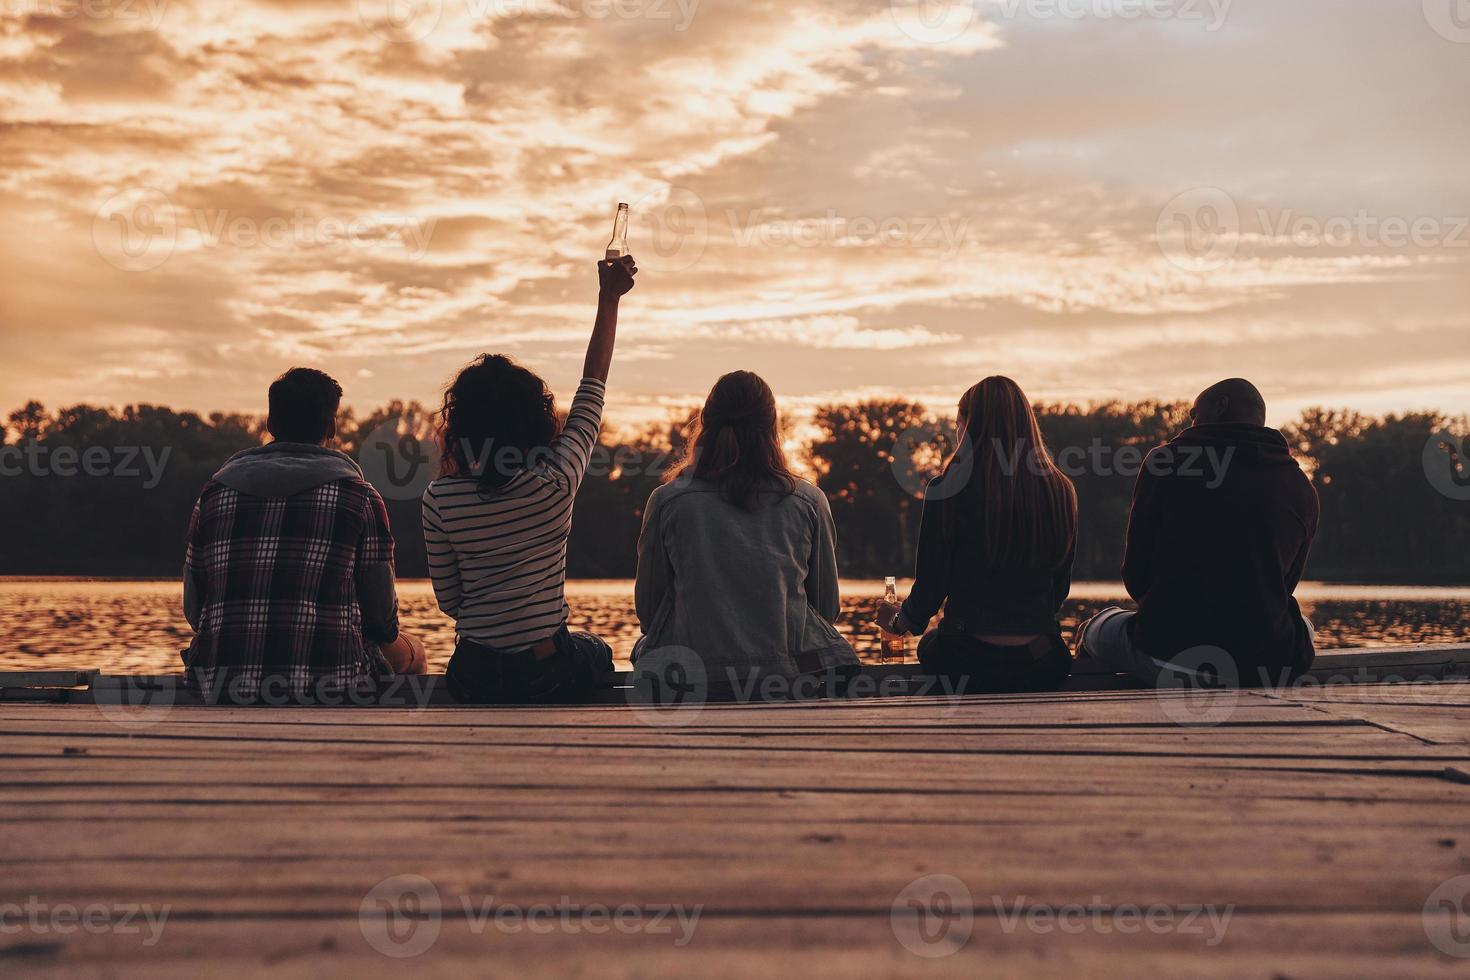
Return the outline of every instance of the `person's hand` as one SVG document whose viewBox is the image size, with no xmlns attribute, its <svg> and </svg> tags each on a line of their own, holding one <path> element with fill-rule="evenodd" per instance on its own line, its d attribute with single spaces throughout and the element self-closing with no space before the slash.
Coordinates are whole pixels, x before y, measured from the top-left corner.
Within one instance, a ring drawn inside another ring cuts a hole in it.
<svg viewBox="0 0 1470 980">
<path fill-rule="evenodd" d="M 598 261 L 601 294 L 615 298 L 620 297 L 630 291 L 635 284 L 634 278 L 638 270 L 635 261 L 630 254 L 617 259 Z"/>
<path fill-rule="evenodd" d="M 901 637 L 906 631 L 906 625 L 902 620 L 900 604 L 880 603 L 874 622 L 884 634 L 884 639 L 895 639 Z"/>
</svg>

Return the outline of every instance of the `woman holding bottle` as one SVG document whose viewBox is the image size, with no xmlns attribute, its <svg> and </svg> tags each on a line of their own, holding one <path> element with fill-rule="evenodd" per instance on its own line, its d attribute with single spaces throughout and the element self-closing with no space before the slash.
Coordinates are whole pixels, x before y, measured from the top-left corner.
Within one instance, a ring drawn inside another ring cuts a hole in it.
<svg viewBox="0 0 1470 980">
<path fill-rule="evenodd" d="M 966 392 L 958 406 L 959 449 L 926 491 L 913 587 L 902 607 L 885 604 L 878 619 L 888 641 L 907 634 L 922 636 L 918 649 L 920 663 L 929 673 L 955 679 L 966 693 L 1043 691 L 1059 689 L 1071 672 L 1072 659 L 1057 618 L 1070 589 L 1076 539 L 1077 499 L 1073 485 L 1048 454 L 1033 408 L 1019 386 L 1007 377 L 989 377 Z M 942 606 L 945 614 L 937 629 L 924 633 Z"/>
</svg>

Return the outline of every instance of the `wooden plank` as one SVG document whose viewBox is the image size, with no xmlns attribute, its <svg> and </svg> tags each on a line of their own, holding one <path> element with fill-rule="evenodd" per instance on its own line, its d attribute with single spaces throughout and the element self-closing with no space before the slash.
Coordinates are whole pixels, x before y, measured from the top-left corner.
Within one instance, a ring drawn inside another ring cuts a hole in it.
<svg viewBox="0 0 1470 980">
<path fill-rule="evenodd" d="M 93 679 L 100 674 L 100 670 L 92 669 L 80 670 L 30 671 L 0 671 L 0 688 L 53 687 L 88 687 Z"/>
<path fill-rule="evenodd" d="M 1470 673 L 1470 645 L 1425 645 L 1321 652 L 1307 680 L 1319 684 L 1395 682 L 1421 682 Z M 896 696 L 951 693 L 951 687 L 925 675 L 917 664 L 863 666 L 856 681 L 825 676 L 806 689 L 810 696 L 853 696 L 852 690 L 864 696 Z M 174 703 L 196 703 L 195 694 L 181 690 L 178 675 L 103 675 L 92 681 L 93 698 L 137 698 L 141 692 L 165 692 Z M 405 706 L 455 706 L 443 685 L 442 674 L 391 683 L 385 697 Z M 1077 661 L 1065 691 L 1122 690 L 1141 687 L 1136 681 L 1117 675 L 1093 660 Z M 763 689 L 757 680 L 742 676 L 735 679 L 714 676 L 700 695 L 704 701 L 748 700 L 740 691 L 750 691 L 761 697 Z M 627 690 L 635 684 L 634 672 L 622 671 L 606 677 L 603 690 L 595 699 L 596 704 L 622 704 L 628 699 Z"/>
<path fill-rule="evenodd" d="M 559 928 L 547 935 L 483 919 L 477 896 L 442 895 L 430 936 L 431 944 L 424 954 L 400 960 L 383 955 L 366 938 L 383 934 L 353 913 L 303 919 L 193 920 L 178 912 L 164 923 L 163 942 L 147 948 L 148 931 L 55 937 L 30 944 L 30 951 L 0 959 L 28 978 L 97 977 L 193 980 L 200 976 L 268 975 L 279 980 L 317 980 L 326 974 L 399 980 L 408 975 L 437 978 L 512 977 L 686 978 L 692 975 L 758 980 L 790 975 L 819 980 L 856 977 L 1035 977 L 1041 980 L 1152 976 L 1212 978 L 1336 976 L 1399 980 L 1463 976 L 1463 963 L 1438 954 L 1426 944 L 1418 912 L 1317 914 L 1234 909 L 1217 945 L 1214 929 L 1101 931 L 1092 927 L 1075 934 L 1053 927 L 1007 926 L 991 895 L 981 892 L 965 943 L 954 954 L 922 959 L 897 942 L 889 909 L 865 909 L 802 917 L 781 917 L 775 908 L 743 914 L 704 908 L 686 945 L 675 944 L 685 933 L 651 926 L 633 931 Z M 1016 897 L 1002 896 L 1002 908 L 1012 908 Z M 462 910 L 468 896 L 474 916 Z"/>
<path fill-rule="evenodd" d="M 1148 797 L 1181 793 L 1221 800 L 1243 793 L 1253 798 L 1395 800 L 1470 802 L 1470 788 L 1444 774 L 1463 767 L 1431 759 L 1419 764 L 1288 760 L 1219 760 L 1132 758 L 993 756 L 982 757 L 843 756 L 818 752 L 732 758 L 669 759 L 553 750 L 445 758 L 434 767 L 409 753 L 384 752 L 370 765 L 303 765 L 292 759 L 245 770 L 232 760 L 209 764 L 126 762 L 91 777 L 83 767 L 59 766 L 28 773 L 10 773 L 0 788 L 0 801 L 9 806 L 56 801 L 172 801 L 188 806 L 290 801 L 319 808 L 378 799 L 386 804 L 468 806 L 488 795 L 557 789 L 591 792 L 614 780 L 628 792 L 657 799 L 718 790 L 732 795 L 806 793 L 890 793 L 897 789 L 949 798 L 951 806 L 985 806 L 987 798 L 1008 793 L 1059 799 L 1120 794 Z M 293 779 L 281 775 L 286 767 L 299 772 Z"/>
<path fill-rule="evenodd" d="M 498 735 L 495 744 L 500 751 L 576 748 L 627 754 L 681 753 L 690 758 L 718 753 L 801 753 L 854 754 L 927 753 L 932 755 L 1129 756 L 1211 759 L 1427 760 L 1470 761 L 1470 747 L 1451 745 L 1424 747 L 1407 735 L 1345 719 L 1343 725 L 1304 728 L 1283 742 L 1280 728 L 1233 728 L 1215 732 L 1187 730 L 1172 738 L 1138 738 L 1138 731 L 1056 729 L 1049 731 L 955 731 L 940 745 L 927 733 L 846 731 L 837 738 L 813 738 L 811 733 L 781 731 L 744 734 L 651 732 L 624 735 L 564 729 L 548 734 L 526 731 Z M 363 762 L 381 757 L 384 743 L 360 732 L 352 739 L 319 738 L 295 733 L 274 739 L 252 725 L 222 746 L 191 738 L 147 739 L 77 737 L 40 733 L 27 737 L 0 731 L 13 747 L 0 756 L 0 772 L 13 772 L 31 765 L 55 766 L 57 757 L 86 754 L 88 770 L 141 758 L 166 760 L 229 759 L 238 763 L 275 758 L 307 759 L 328 746 L 337 758 Z M 484 739 L 433 730 L 414 748 L 461 754 L 483 751 Z"/>
<path fill-rule="evenodd" d="M 752 705 L 705 705 L 676 710 L 605 706 L 573 708 L 535 707 L 389 709 L 385 708 L 209 708 L 165 703 L 148 708 L 127 708 L 116 705 L 6 708 L 0 718 L 28 719 L 60 726 L 96 723 L 99 731 L 130 729 L 143 734 L 148 728 L 185 722 L 281 726 L 411 727 L 566 728 L 676 729 L 817 728 L 836 725 L 855 726 L 953 728 L 1005 724 L 1035 728 L 1076 724 L 1091 726 L 1147 724 L 1176 729 L 1193 718 L 1214 726 L 1264 722 L 1330 722 L 1333 717 L 1307 705 L 1251 692 L 1169 692 L 1062 695 L 996 696 L 949 699 L 909 699 L 896 702 L 830 701 Z"/>
<path fill-rule="evenodd" d="M 611 975 L 1034 975 L 1448 975 L 1464 967 L 1432 946 L 1423 909 L 1431 893 L 1470 870 L 1470 775 L 1470 749 L 1392 730 L 1372 717 L 1381 711 L 1468 717 L 1458 685 L 1363 686 L 1361 702 L 1257 692 L 1122 692 L 707 706 L 670 723 L 632 708 L 239 709 L 0 705 L 0 903 L 32 897 L 71 907 L 157 904 L 175 915 L 156 947 L 118 933 L 0 935 L 0 970 L 27 976 L 185 976 L 270 971 L 272 975 Z M 513 906 L 699 905 L 705 918 L 687 948 L 651 935 L 486 934 L 468 913 L 486 898 Z M 1077 935 L 1002 927 L 1007 902 L 1035 907 L 1230 906 L 1235 919 L 1216 946 L 1180 932 L 1124 936 L 1089 926 Z M 424 875 L 451 905 L 432 950 L 405 962 L 384 957 L 364 937 L 361 907 L 376 885 L 404 874 Z M 908 885 L 936 873 L 966 882 L 970 897 L 952 908 L 976 916 L 969 940 L 935 961 L 913 955 L 895 935 L 891 909 Z"/>
</svg>

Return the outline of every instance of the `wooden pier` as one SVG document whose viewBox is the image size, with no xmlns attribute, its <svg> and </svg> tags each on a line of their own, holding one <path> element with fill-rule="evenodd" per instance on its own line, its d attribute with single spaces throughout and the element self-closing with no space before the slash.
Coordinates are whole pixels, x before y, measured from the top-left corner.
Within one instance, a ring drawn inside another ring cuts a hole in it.
<svg viewBox="0 0 1470 980">
<path fill-rule="evenodd" d="M 645 704 L 565 708 L 358 708 L 335 710 L 16 702 L 1 704 L 0 975 L 20 977 L 379 976 L 987 976 L 1450 977 L 1470 974 L 1470 684 L 1446 670 L 1437 681 L 1300 686 L 1284 692 L 1079 690 L 1054 695 L 824 700 L 657 709 Z M 1417 661 L 1460 664 L 1455 652 Z"/>
</svg>

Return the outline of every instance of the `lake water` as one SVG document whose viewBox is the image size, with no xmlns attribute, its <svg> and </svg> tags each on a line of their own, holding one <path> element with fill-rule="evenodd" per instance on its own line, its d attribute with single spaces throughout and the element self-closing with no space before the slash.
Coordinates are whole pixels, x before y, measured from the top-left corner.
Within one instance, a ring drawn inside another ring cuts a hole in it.
<svg viewBox="0 0 1470 980">
<path fill-rule="evenodd" d="M 191 634 L 180 610 L 180 586 L 175 582 L 100 581 L 0 579 L 0 629 L 7 641 L 0 651 L 0 670 L 96 668 L 113 673 L 156 673 L 176 670 Z M 1470 639 L 1470 588 L 1306 585 L 1297 592 L 1305 610 L 1318 626 L 1320 649 L 1456 642 Z M 608 640 L 623 667 L 638 635 L 630 581 L 578 581 L 568 584 L 573 628 L 590 629 Z M 428 581 L 400 582 L 401 618 L 404 627 L 424 639 L 433 669 L 442 670 L 453 648 L 453 623 L 438 610 Z M 882 582 L 850 581 L 843 584 L 843 610 L 838 625 L 866 661 L 876 658 L 877 641 L 870 623 L 882 592 Z M 1122 603 L 1122 587 L 1115 583 L 1077 583 L 1062 620 L 1067 633 L 1103 606 Z"/>
</svg>

